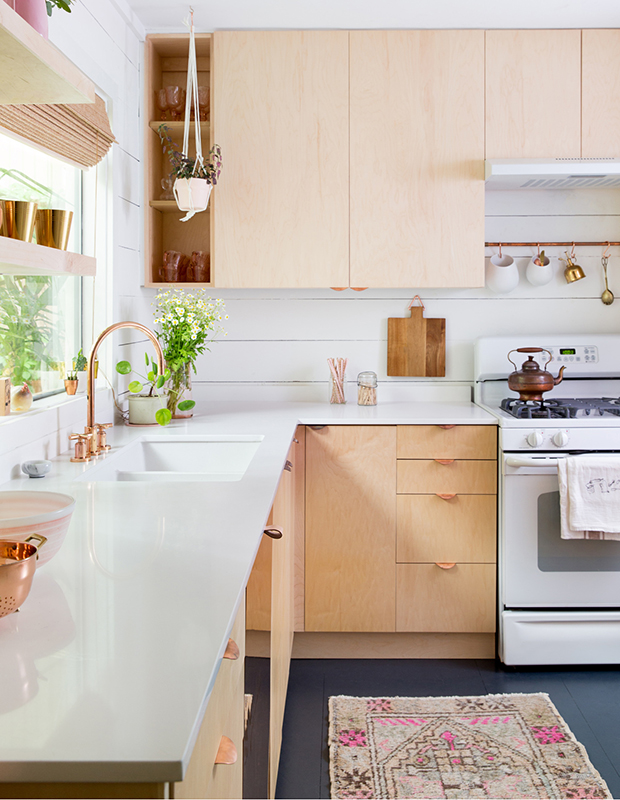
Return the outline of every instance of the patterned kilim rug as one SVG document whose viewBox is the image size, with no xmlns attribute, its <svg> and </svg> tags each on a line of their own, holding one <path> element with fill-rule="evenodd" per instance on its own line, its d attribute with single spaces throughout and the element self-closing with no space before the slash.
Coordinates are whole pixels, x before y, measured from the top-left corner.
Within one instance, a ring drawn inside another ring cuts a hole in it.
<svg viewBox="0 0 620 800">
<path fill-rule="evenodd" d="M 337 696 L 329 699 L 329 734 L 331 797 L 336 798 L 571 798 L 612 798 L 606 784 L 589 760 L 585 749 L 576 739 L 546 694 L 505 694 L 464 697 L 377 698 Z"/>
</svg>

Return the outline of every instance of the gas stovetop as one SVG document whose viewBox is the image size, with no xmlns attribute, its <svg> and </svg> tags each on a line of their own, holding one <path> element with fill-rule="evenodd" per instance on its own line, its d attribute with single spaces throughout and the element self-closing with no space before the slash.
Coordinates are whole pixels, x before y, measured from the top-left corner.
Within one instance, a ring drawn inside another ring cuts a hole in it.
<svg viewBox="0 0 620 800">
<path fill-rule="evenodd" d="M 535 420 L 542 419 L 577 419 L 585 421 L 608 415 L 620 417 L 620 398 L 604 398 L 545 398 L 541 401 L 525 401 L 515 398 L 503 398 L 500 403 L 500 408 L 515 418 Z"/>
</svg>

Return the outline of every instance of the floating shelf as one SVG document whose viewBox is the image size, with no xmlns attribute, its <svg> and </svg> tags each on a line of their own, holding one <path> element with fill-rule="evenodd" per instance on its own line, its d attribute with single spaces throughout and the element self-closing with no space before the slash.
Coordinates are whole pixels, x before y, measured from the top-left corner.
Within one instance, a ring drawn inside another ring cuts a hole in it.
<svg viewBox="0 0 620 800">
<path fill-rule="evenodd" d="M 0 104 L 46 104 L 93 103 L 95 99 L 95 86 L 74 64 L 46 39 L 37 32 L 5 2 L 0 1 Z"/>
<path fill-rule="evenodd" d="M 213 284 L 209 282 L 145 282 L 144 286 L 147 288 L 168 288 L 166 289 L 180 288 L 184 289 L 191 288 L 212 288 Z"/>
<path fill-rule="evenodd" d="M 0 237 L 0 273 L 18 275 L 61 275 L 92 276 L 96 275 L 96 258 L 26 242 L 6 237 Z"/>
<path fill-rule="evenodd" d="M 149 122 L 151 129 L 158 133 L 158 129 L 160 125 L 165 124 L 168 128 L 170 133 L 176 135 L 183 135 L 184 129 L 184 121 L 166 121 L 158 120 Z M 210 132 L 210 121 L 200 122 L 200 128 L 202 137 L 206 137 L 206 143 L 208 143 L 208 136 Z M 195 124 L 192 120 L 190 127 L 190 136 L 194 136 Z"/>
<path fill-rule="evenodd" d="M 188 212 L 180 211 L 175 200 L 150 200 L 149 205 L 153 208 L 163 212 L 177 212 L 180 214 L 185 214 Z M 209 214 L 209 207 L 203 212 L 196 212 Z"/>
</svg>

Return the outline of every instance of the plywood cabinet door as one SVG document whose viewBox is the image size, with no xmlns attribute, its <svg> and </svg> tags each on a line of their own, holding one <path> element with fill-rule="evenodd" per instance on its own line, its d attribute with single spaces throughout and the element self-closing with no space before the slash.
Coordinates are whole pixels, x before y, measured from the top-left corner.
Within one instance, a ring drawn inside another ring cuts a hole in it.
<svg viewBox="0 0 620 800">
<path fill-rule="evenodd" d="M 350 32 L 351 286 L 386 287 L 475 287 L 484 285 L 484 31 L 405 31 L 354 31 Z"/>
<path fill-rule="evenodd" d="M 222 148 L 224 166 L 214 202 L 215 231 L 211 263 L 217 287 L 316 287 L 348 286 L 349 190 L 348 156 L 348 33 L 344 31 L 223 31 L 214 33 L 214 91 L 212 103 L 213 138 Z"/>
<path fill-rule="evenodd" d="M 306 508 L 305 631 L 395 631 L 396 484 L 396 428 L 392 426 L 351 426 L 343 425 L 314 430 L 306 428 Z"/>
<path fill-rule="evenodd" d="M 491 30 L 486 33 L 486 158 L 534 158 L 577 157 L 581 156 L 581 30 Z"/>
<path fill-rule="evenodd" d="M 620 30 L 611 30 L 582 30 L 582 156 L 589 158 L 614 157 L 620 156 Z"/>
</svg>

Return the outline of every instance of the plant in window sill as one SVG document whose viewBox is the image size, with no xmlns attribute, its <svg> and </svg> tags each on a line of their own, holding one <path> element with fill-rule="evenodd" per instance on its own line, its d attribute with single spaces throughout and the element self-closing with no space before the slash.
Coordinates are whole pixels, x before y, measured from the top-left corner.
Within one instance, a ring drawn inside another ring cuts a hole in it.
<svg viewBox="0 0 620 800">
<path fill-rule="evenodd" d="M 73 370 L 67 371 L 67 375 L 64 381 L 65 388 L 67 395 L 72 396 L 76 394 L 78 386 L 78 378 L 77 371 Z"/>
<path fill-rule="evenodd" d="M 165 400 L 158 392 L 164 385 L 165 381 L 169 379 L 171 374 L 168 368 L 160 375 L 155 361 L 149 359 L 149 355 L 145 353 L 145 361 L 147 369 L 151 366 L 146 376 L 136 373 L 145 383 L 135 379 L 127 386 L 131 394 L 128 403 L 129 407 L 128 418 L 129 424 L 147 425 L 152 424 L 167 425 L 172 418 L 172 414 L 165 406 Z M 116 370 L 120 375 L 129 375 L 133 370 L 130 362 L 125 360 L 117 363 Z"/>
<path fill-rule="evenodd" d="M 175 178 L 173 190 L 179 209 L 193 213 L 206 210 L 211 190 L 217 184 L 222 168 L 222 155 L 220 146 L 216 144 L 210 149 L 208 159 L 192 157 L 182 151 L 171 137 L 168 126 L 164 123 L 158 127 L 158 131 L 164 152 L 168 156 L 171 166 L 171 173 Z"/>
<path fill-rule="evenodd" d="M 53 9 L 58 8 L 67 12 L 71 14 L 71 5 L 75 0 L 45 0 L 46 7 L 48 16 L 52 16 Z"/>
</svg>

